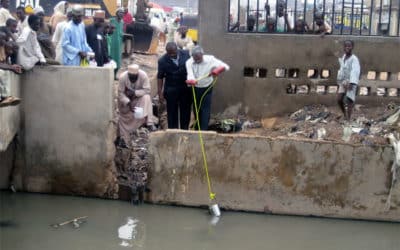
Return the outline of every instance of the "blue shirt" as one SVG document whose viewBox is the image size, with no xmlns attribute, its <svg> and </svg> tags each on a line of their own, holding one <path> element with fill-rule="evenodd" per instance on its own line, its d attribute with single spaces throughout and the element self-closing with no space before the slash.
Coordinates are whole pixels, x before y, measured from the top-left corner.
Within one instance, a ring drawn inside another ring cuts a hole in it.
<svg viewBox="0 0 400 250">
<path fill-rule="evenodd" d="M 83 22 L 77 25 L 71 21 L 65 27 L 62 41 L 63 55 L 63 64 L 71 66 L 80 66 L 80 59 L 79 52 L 92 52 L 92 50 L 89 46 L 86 39 L 86 35 L 85 28 Z"/>
</svg>

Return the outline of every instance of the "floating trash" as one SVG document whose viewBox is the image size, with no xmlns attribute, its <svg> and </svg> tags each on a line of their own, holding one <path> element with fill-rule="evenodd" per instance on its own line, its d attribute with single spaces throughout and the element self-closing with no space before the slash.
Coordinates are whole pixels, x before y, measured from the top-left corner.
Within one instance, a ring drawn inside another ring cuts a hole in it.
<svg viewBox="0 0 400 250">
<path fill-rule="evenodd" d="M 81 224 L 82 224 L 87 221 L 85 220 L 89 217 L 87 216 L 83 216 L 81 217 L 73 218 L 73 219 L 65 221 L 60 223 L 52 224 L 51 226 L 54 228 L 58 228 L 72 223 L 73 227 L 75 228 L 79 228 Z"/>
</svg>

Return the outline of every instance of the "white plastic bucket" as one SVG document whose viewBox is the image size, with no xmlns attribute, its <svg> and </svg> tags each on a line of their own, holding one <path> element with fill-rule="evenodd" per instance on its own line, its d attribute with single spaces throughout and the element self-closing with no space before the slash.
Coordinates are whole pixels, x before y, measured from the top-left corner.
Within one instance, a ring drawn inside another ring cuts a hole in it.
<svg viewBox="0 0 400 250">
<path fill-rule="evenodd" d="M 214 216 L 218 217 L 222 215 L 221 214 L 218 204 L 214 204 L 210 206 L 210 213 Z"/>
<path fill-rule="evenodd" d="M 136 119 L 140 119 L 144 118 L 144 109 L 141 107 L 135 107 L 134 110 L 134 116 Z"/>
</svg>

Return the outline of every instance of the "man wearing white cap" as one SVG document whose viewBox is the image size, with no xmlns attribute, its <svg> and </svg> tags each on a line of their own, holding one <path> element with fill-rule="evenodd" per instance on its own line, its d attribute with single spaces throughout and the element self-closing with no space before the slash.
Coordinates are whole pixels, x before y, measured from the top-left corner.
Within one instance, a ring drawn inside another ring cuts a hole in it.
<svg viewBox="0 0 400 250">
<path fill-rule="evenodd" d="M 147 75 L 144 71 L 140 70 L 138 64 L 132 64 L 128 66 L 128 70 L 120 75 L 119 82 L 119 87 L 118 91 L 119 95 L 118 100 L 119 114 L 120 112 L 119 121 L 119 133 L 126 143 L 129 143 L 130 134 L 143 125 L 146 124 L 148 128 L 152 131 L 156 130 L 155 124 L 159 121 L 157 118 L 153 116 L 153 109 L 150 94 L 151 88 L 149 79 Z"/>
<path fill-rule="evenodd" d="M 104 35 L 103 28 L 104 23 L 105 19 L 105 12 L 102 10 L 98 10 L 94 12 L 93 19 L 94 23 L 86 27 L 86 31 L 87 41 L 89 45 L 95 54 L 95 59 L 98 67 L 103 67 L 105 63 L 109 63 L 108 49 L 106 40 Z"/>
<path fill-rule="evenodd" d="M 87 42 L 84 24 L 82 23 L 82 19 L 84 12 L 83 7 L 79 5 L 75 5 L 72 10 L 72 20 L 66 26 L 64 30 L 64 34 L 62 39 L 63 59 L 63 64 L 71 66 L 80 66 L 81 60 L 87 57 L 87 53 L 92 51 Z"/>
</svg>

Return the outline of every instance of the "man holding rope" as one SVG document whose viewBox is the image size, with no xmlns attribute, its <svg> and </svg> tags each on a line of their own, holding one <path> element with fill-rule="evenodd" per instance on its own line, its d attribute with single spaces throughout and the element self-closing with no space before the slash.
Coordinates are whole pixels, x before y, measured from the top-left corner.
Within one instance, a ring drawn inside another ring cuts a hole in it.
<svg viewBox="0 0 400 250">
<path fill-rule="evenodd" d="M 226 70 L 230 68 L 227 64 L 211 55 L 204 55 L 204 50 L 199 46 L 195 46 L 192 51 L 192 57 L 186 62 L 187 78 L 186 84 L 194 87 L 194 100 L 195 106 L 194 110 L 196 118 L 198 113 L 199 124 L 201 130 L 207 130 L 210 118 L 211 108 L 211 102 L 213 86 L 215 84 L 217 76 Z"/>
</svg>

